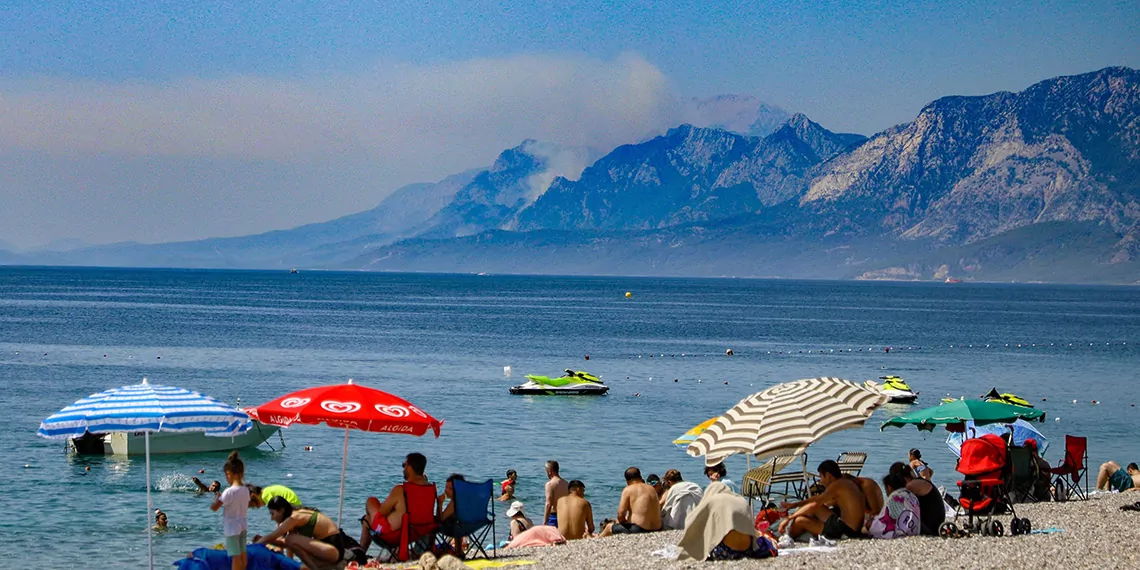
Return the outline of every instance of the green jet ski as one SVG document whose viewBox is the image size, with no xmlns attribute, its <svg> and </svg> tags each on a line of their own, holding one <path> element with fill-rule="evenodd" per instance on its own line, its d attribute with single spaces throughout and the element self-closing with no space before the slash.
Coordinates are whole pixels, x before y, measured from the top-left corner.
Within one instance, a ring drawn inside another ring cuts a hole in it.
<svg viewBox="0 0 1140 570">
<path fill-rule="evenodd" d="M 995 387 L 981 398 L 986 401 L 1003 403 L 1011 405 L 1031 408 L 1035 407 L 1025 399 L 1012 393 L 999 393 Z"/>
<path fill-rule="evenodd" d="M 893 375 L 889 375 L 879 377 L 883 384 L 877 384 L 873 382 L 867 382 L 867 386 L 874 386 L 885 395 L 889 397 L 889 403 L 914 403 L 918 396 L 901 377 Z"/>
<path fill-rule="evenodd" d="M 536 375 L 526 375 L 527 383 L 511 387 L 509 393 L 517 395 L 603 395 L 610 389 L 595 376 L 585 371 L 577 371 L 566 369 L 564 376 L 556 378 Z"/>
</svg>

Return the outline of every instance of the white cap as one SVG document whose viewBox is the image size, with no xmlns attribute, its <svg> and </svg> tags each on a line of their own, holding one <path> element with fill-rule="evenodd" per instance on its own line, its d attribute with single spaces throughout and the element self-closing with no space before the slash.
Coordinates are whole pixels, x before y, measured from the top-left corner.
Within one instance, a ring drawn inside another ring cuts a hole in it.
<svg viewBox="0 0 1140 570">
<path fill-rule="evenodd" d="M 510 506 L 506 512 L 506 516 L 511 517 L 523 511 L 524 504 L 519 501 L 514 501 Z"/>
</svg>

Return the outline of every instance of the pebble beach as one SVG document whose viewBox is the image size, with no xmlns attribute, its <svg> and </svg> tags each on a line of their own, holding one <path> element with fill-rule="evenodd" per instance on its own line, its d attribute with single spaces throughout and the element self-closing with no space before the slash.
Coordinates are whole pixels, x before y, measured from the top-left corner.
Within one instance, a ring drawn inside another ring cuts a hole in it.
<svg viewBox="0 0 1140 570">
<path fill-rule="evenodd" d="M 668 560 L 651 554 L 679 541 L 682 531 L 588 539 L 557 546 L 499 551 L 499 560 L 535 563 L 508 567 L 543 569 L 588 569 L 629 570 L 649 568 L 848 568 L 888 569 L 931 568 L 991 569 L 1026 568 L 1140 568 L 1140 554 L 1134 546 L 1140 541 L 1140 512 L 1121 511 L 1120 507 L 1140 500 L 1140 493 L 1093 495 L 1090 500 L 1059 503 L 1020 504 L 1016 506 L 1018 515 L 1031 519 L 1034 529 L 1056 529 L 1051 532 L 1014 537 L 972 537 L 953 539 L 922 537 L 892 540 L 848 540 L 840 542 L 835 550 L 822 553 L 781 550 L 779 557 L 761 560 L 703 562 Z M 420 568 L 415 563 L 384 566 L 386 568 Z M 1009 516 L 999 517 L 1008 529 Z"/>
</svg>

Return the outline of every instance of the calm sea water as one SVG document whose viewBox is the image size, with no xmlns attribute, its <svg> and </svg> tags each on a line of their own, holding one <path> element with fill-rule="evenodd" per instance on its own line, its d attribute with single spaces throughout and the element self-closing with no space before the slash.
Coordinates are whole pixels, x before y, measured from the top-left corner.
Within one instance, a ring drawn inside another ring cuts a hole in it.
<svg viewBox="0 0 1140 570">
<path fill-rule="evenodd" d="M 934 405 L 944 395 L 976 397 L 993 386 L 1023 395 L 1049 412 L 1042 430 L 1055 443 L 1047 458 L 1057 462 L 1066 432 L 1090 436 L 1092 463 L 1139 460 L 1134 438 L 1139 409 L 1140 288 L 625 278 L 574 278 L 387 274 L 0 268 L 0 450 L 0 480 L 7 482 L 8 517 L 0 517 L 0 533 L 12 545 L 0 566 L 18 568 L 78 562 L 93 567 L 140 567 L 146 560 L 145 472 L 142 459 L 68 456 L 64 444 L 35 436 L 40 420 L 85 395 L 142 380 L 195 389 L 232 402 L 256 405 L 292 390 L 350 379 L 400 395 L 446 421 L 440 439 L 357 432 L 350 434 L 345 526 L 354 535 L 366 496 L 385 493 L 397 480 L 403 455 L 416 450 L 429 456 L 428 476 L 441 481 L 449 472 L 499 480 L 510 467 L 520 472 L 520 496 L 533 518 L 541 515 L 544 460 L 558 459 L 566 477 L 584 480 L 598 517 L 613 516 L 627 466 L 638 465 L 647 474 L 673 468 L 703 484 L 702 463 L 671 444 L 672 439 L 751 393 L 778 382 L 823 375 L 863 380 L 889 373 L 902 375 L 921 393 L 919 404 Z M 284 442 L 246 454 L 247 481 L 291 485 L 306 502 L 336 513 L 344 432 L 320 426 L 284 429 Z M 208 511 L 209 499 L 191 493 L 190 476 L 205 468 L 204 480 L 220 479 L 223 454 L 153 457 L 154 504 L 168 513 L 174 529 L 156 537 L 156 560 L 163 567 L 193 548 L 222 542 L 220 515 Z M 922 447 L 940 483 L 953 485 L 956 473 L 942 431 L 921 434 L 912 428 L 878 432 L 880 421 L 910 408 L 888 405 L 863 428 L 831 435 L 810 449 L 811 464 L 846 450 L 870 450 L 867 473 L 879 476 L 911 447 Z M 527 373 L 556 374 L 569 366 L 601 375 L 613 388 L 606 398 L 510 397 L 506 389 Z M 265 510 L 250 511 L 251 535 L 272 529 Z M 746 461 L 735 457 L 727 467 L 738 482 Z"/>
</svg>

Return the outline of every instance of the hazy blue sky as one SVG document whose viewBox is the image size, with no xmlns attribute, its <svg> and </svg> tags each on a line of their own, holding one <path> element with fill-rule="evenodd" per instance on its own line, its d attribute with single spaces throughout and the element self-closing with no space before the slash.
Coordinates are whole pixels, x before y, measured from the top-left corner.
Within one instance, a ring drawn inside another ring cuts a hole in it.
<svg viewBox="0 0 1140 570">
<path fill-rule="evenodd" d="M 868 134 L 910 119 L 929 101 L 943 95 L 1019 90 L 1041 79 L 1117 65 L 1140 67 L 1140 2 L 762 2 L 426 2 L 191 3 L 187 2 L 7 2 L 0 8 L 0 239 L 25 247 L 68 236 L 99 243 L 120 240 L 161 241 L 244 234 L 322 220 L 372 207 L 393 188 L 489 163 L 499 151 L 529 137 L 565 144 L 607 147 L 642 139 L 680 120 L 679 102 L 694 96 L 741 92 L 807 115 L 830 129 Z"/>
</svg>

